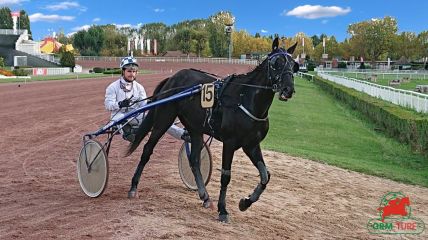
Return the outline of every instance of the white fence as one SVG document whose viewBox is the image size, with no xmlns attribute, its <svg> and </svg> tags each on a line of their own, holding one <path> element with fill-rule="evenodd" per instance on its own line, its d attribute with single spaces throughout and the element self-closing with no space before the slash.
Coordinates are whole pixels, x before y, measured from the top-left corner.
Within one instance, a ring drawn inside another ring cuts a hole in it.
<svg viewBox="0 0 428 240">
<path fill-rule="evenodd" d="M 323 78 L 332 81 L 336 83 L 365 93 L 370 95 L 381 99 L 404 107 L 408 107 L 413 109 L 419 112 L 428 113 L 428 95 L 410 91 L 392 88 L 393 87 L 384 86 L 356 79 L 331 75 L 327 73 L 322 72 L 318 72 L 318 75 Z"/>
<path fill-rule="evenodd" d="M 167 62 L 190 63 L 206 63 L 229 64 L 235 64 L 254 65 L 258 65 L 258 60 L 243 59 L 239 59 L 217 58 L 187 58 L 165 57 L 135 57 L 140 62 Z M 123 58 L 119 57 L 109 57 L 87 56 L 79 56 L 75 57 L 75 61 L 105 61 L 112 62 L 110 61 L 119 62 Z"/>
<path fill-rule="evenodd" d="M 22 35 L 20 34 L 25 33 L 23 32 L 28 30 L 23 29 L 25 30 L 21 30 L 5 29 L 0 29 L 0 34 L 3 35 Z"/>
<path fill-rule="evenodd" d="M 297 72 L 297 75 L 302 78 L 305 78 L 311 81 L 313 81 L 314 75 L 302 72 Z"/>
<path fill-rule="evenodd" d="M 356 69 L 352 69 L 352 71 L 346 70 L 336 70 L 332 71 L 326 70 L 322 70 L 321 72 L 334 75 L 340 75 L 345 77 L 345 75 L 354 77 L 357 79 L 366 79 L 372 76 L 376 76 L 377 79 L 389 79 L 393 78 L 398 79 L 405 77 L 407 77 L 410 79 L 428 79 L 428 71 L 424 70 L 402 70 L 398 71 L 392 70 L 367 70 L 365 71 Z"/>
<path fill-rule="evenodd" d="M 70 68 L 33 68 L 32 70 L 33 76 L 48 75 L 60 75 L 70 73 Z"/>
</svg>

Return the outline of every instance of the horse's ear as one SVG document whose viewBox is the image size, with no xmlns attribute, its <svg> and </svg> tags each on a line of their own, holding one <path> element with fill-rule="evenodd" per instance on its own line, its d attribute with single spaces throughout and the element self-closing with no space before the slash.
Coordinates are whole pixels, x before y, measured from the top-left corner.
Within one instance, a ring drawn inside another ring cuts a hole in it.
<svg viewBox="0 0 428 240">
<path fill-rule="evenodd" d="M 297 45 L 297 41 L 295 44 L 287 49 L 287 53 L 292 54 L 293 54 Z"/>
<path fill-rule="evenodd" d="M 279 40 L 278 37 L 276 37 L 273 42 L 272 47 L 272 51 L 273 51 L 278 48 L 279 44 Z"/>
</svg>

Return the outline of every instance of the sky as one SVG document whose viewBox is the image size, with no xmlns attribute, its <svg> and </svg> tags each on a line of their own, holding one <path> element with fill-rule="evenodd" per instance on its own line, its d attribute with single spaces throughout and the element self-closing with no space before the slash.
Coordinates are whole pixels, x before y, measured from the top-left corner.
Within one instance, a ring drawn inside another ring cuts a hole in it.
<svg viewBox="0 0 428 240">
<path fill-rule="evenodd" d="M 49 35 L 63 31 L 66 35 L 95 25 L 114 24 L 119 27 L 124 26 L 137 27 L 146 23 L 161 22 L 170 25 L 186 20 L 206 18 L 220 11 L 230 11 L 235 17 L 235 30 L 244 30 L 251 34 L 272 35 L 276 34 L 289 37 L 293 36 L 299 32 L 303 32 L 309 36 L 324 34 L 335 37 L 339 42 L 349 37 L 347 30 L 349 24 L 387 16 L 391 16 L 397 19 L 399 32 L 413 32 L 417 34 L 428 29 L 428 18 L 426 14 L 428 7 L 428 0 L 410 0 L 406 1 L 388 0 L 315 0 L 310 1 L 300 0 L 187 0 L 142 0 L 124 1 L 102 0 L 73 1 L 49 0 L 0 0 L 0 7 L 8 7 L 13 11 L 25 10 L 29 17 L 34 40 L 38 41 Z"/>
</svg>

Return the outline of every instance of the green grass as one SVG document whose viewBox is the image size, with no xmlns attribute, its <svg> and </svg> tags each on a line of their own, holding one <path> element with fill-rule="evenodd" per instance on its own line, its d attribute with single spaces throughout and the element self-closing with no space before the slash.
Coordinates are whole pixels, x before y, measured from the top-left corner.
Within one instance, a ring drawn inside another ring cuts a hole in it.
<svg viewBox="0 0 428 240">
<path fill-rule="evenodd" d="M 408 77 L 410 80 L 410 82 L 400 83 L 400 85 L 394 86 L 393 87 L 395 88 L 414 91 L 417 85 L 428 85 L 428 74 L 425 75 L 421 74 L 418 75 L 414 74 L 386 74 L 378 73 L 377 76 L 377 81 L 373 83 L 375 83 L 380 85 L 389 86 L 389 82 L 392 80 L 400 79 L 400 80 L 404 78 L 404 77 Z M 347 77 L 354 78 L 362 80 L 366 80 L 368 76 L 371 76 L 371 74 L 361 73 L 356 74 L 354 73 L 331 73 L 334 75 L 344 76 Z"/>
<path fill-rule="evenodd" d="M 33 76 L 32 75 L 30 79 L 18 78 L 0 79 L 0 84 L 3 83 L 25 82 L 40 81 L 62 80 L 78 79 L 91 78 L 97 78 L 113 76 L 119 77 L 121 75 L 115 74 L 111 75 L 113 74 L 93 73 L 70 73 L 68 74 L 59 75 L 37 76 Z M 153 72 L 154 71 L 146 70 L 141 70 L 140 69 L 139 74 L 148 74 Z"/>
<path fill-rule="evenodd" d="M 23 82 L 42 81 L 59 80 L 61 80 L 80 79 L 87 78 L 96 78 L 110 76 L 108 75 L 101 74 L 95 73 L 91 73 L 93 74 L 68 74 L 60 75 L 40 76 L 31 76 L 31 78 L 23 79 L 25 78 L 18 78 L 0 79 L 0 83 L 4 83 Z"/>
<path fill-rule="evenodd" d="M 374 130 L 375 126 L 365 120 L 360 114 L 335 100 L 312 83 L 296 77 L 296 94 L 290 101 L 285 103 L 275 100 L 270 110 L 270 129 L 267 137 L 262 144 L 263 148 L 286 153 L 310 159 L 348 169 L 364 173 L 383 177 L 406 183 L 415 184 L 428 187 L 428 159 L 421 155 L 411 151 L 409 146 L 400 143 Z"/>
</svg>

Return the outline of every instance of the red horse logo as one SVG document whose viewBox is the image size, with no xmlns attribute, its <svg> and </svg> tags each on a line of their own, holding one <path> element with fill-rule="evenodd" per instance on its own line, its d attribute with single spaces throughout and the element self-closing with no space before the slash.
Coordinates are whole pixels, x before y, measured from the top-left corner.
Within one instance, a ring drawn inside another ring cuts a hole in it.
<svg viewBox="0 0 428 240">
<path fill-rule="evenodd" d="M 410 205 L 410 201 L 408 196 L 403 198 L 397 198 L 389 201 L 387 205 L 383 207 L 379 207 L 377 210 L 382 212 L 382 222 L 384 222 L 385 217 L 393 215 L 398 215 L 405 216 L 409 215 L 405 207 Z"/>
</svg>

